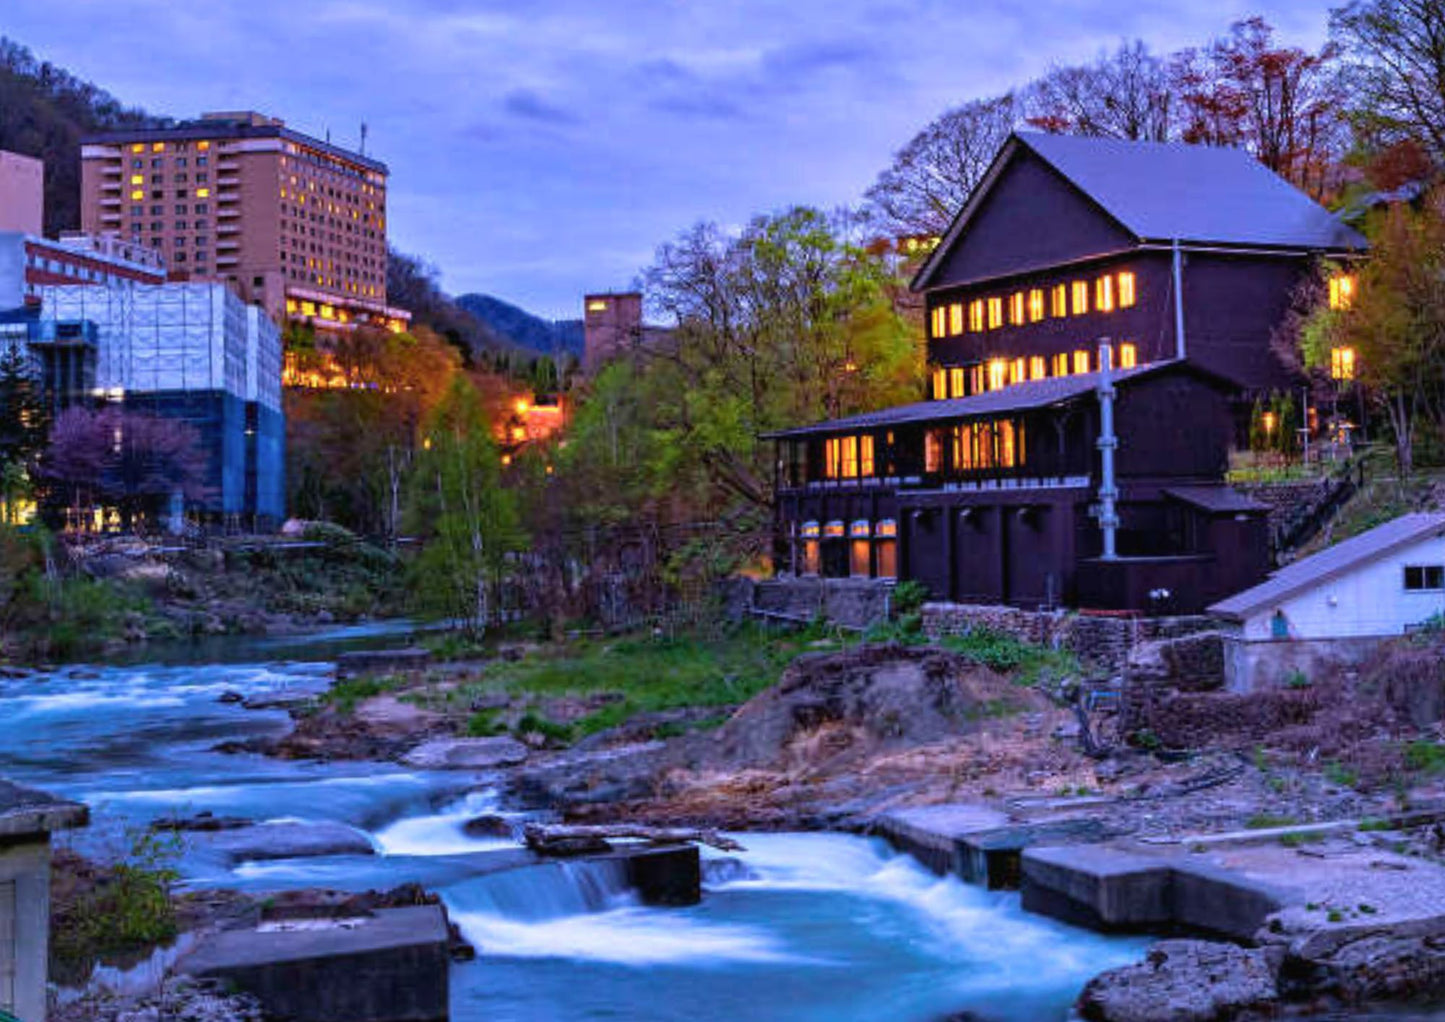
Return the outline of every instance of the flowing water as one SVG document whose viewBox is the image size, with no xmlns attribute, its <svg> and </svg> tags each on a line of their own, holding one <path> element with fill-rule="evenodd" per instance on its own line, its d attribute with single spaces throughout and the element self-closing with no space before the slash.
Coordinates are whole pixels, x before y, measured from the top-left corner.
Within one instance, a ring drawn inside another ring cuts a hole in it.
<svg viewBox="0 0 1445 1022">
<path fill-rule="evenodd" d="M 841 835 L 740 835 L 747 852 L 725 857 L 708 853 L 706 895 L 697 908 L 645 909 L 630 899 L 613 869 L 575 862 L 479 878 L 472 854 L 510 846 L 507 841 L 466 837 L 463 822 L 498 806 L 486 775 L 430 773 L 377 764 L 307 764 L 211 751 L 220 741 L 280 734 L 289 724 L 283 710 L 250 710 L 219 700 L 227 691 L 252 696 L 323 690 L 331 667 L 303 649 L 255 644 L 236 662 L 69 666 L 22 680 L 0 681 L 0 775 L 90 803 L 95 823 L 67 838 L 84 852 L 121 850 L 137 829 L 157 817 L 209 812 L 268 820 L 337 821 L 366 832 L 378 854 L 226 865 L 193 850 L 182 851 L 180 866 L 190 884 L 261 890 L 313 886 L 363 890 L 416 881 L 438 891 L 480 956 L 452 969 L 455 1022 L 575 1022 L 579 1020 L 928 1021 L 967 1009 L 1001 1021 L 1062 1019 L 1083 982 L 1098 971 L 1138 958 L 1143 942 L 1100 937 L 1021 913 L 1016 896 L 987 892 L 933 876 L 876 841 Z M 364 631 L 333 634 L 338 641 L 396 639 Z M 208 655 L 236 657 L 233 646 Z"/>
</svg>

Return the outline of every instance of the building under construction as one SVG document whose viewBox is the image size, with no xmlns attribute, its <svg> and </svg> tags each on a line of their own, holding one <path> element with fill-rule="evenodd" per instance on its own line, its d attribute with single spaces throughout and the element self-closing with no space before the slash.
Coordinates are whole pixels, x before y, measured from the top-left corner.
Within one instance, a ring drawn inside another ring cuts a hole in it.
<svg viewBox="0 0 1445 1022">
<path fill-rule="evenodd" d="M 55 286 L 39 288 L 40 309 L 20 323 L 0 328 L 16 340 L 22 335 L 42 379 L 47 400 L 56 411 L 78 404 L 117 403 L 127 410 L 188 423 L 199 435 L 206 459 L 205 496 L 185 510 L 214 524 L 265 530 L 284 518 L 284 418 L 281 401 L 281 342 L 277 327 L 261 308 L 247 304 L 221 283 L 173 283 L 156 286 Z"/>
</svg>

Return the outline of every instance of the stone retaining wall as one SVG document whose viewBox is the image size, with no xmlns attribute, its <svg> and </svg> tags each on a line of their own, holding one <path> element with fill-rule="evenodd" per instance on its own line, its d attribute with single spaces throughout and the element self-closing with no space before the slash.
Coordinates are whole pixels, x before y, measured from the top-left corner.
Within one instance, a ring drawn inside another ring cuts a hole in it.
<svg viewBox="0 0 1445 1022">
<path fill-rule="evenodd" d="M 925 633 L 934 638 L 949 635 L 960 635 L 981 628 L 1008 633 L 1025 641 L 1069 650 L 1090 666 L 1111 674 L 1122 673 L 1134 648 L 1144 642 L 1177 638 L 1209 630 L 1216 625 L 1209 617 L 1201 616 L 1148 618 L 1120 616 L 1100 616 L 1070 612 L 1031 611 L 1007 606 L 930 603 L 922 607 L 922 623 Z"/>
</svg>

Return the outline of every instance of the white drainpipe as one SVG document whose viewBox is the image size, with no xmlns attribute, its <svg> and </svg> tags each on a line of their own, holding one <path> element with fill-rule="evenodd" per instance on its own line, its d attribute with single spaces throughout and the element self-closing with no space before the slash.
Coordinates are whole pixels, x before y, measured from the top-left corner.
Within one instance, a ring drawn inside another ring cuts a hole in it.
<svg viewBox="0 0 1445 1022">
<path fill-rule="evenodd" d="M 1187 355 L 1182 285 L 1182 254 L 1177 237 L 1172 244 L 1172 264 L 1176 344 L 1176 358 L 1183 360 Z"/>
<path fill-rule="evenodd" d="M 1119 523 L 1116 507 L 1118 495 L 1115 474 L 1115 453 L 1118 443 L 1114 428 L 1114 401 L 1116 393 L 1112 381 L 1112 344 L 1109 338 L 1102 338 L 1099 343 L 1099 365 L 1097 393 L 1100 407 L 1100 435 L 1096 443 L 1101 455 L 1101 484 L 1099 492 L 1099 523 L 1102 530 L 1104 560 L 1117 560 L 1116 535 Z"/>
</svg>

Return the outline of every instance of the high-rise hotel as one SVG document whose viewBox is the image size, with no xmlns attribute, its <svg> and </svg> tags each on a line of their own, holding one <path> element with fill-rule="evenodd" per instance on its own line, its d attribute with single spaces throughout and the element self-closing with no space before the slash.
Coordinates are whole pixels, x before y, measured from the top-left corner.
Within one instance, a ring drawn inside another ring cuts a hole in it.
<svg viewBox="0 0 1445 1022">
<path fill-rule="evenodd" d="M 402 329 L 410 314 L 386 304 L 386 164 L 287 128 L 282 120 L 252 112 L 204 113 L 199 120 L 161 128 L 133 129 L 88 137 L 82 141 L 82 225 L 88 233 L 114 232 L 163 252 L 173 279 L 224 280 L 248 301 L 262 305 L 274 318 L 310 323 L 322 331 L 340 331 L 362 324 Z"/>
</svg>

